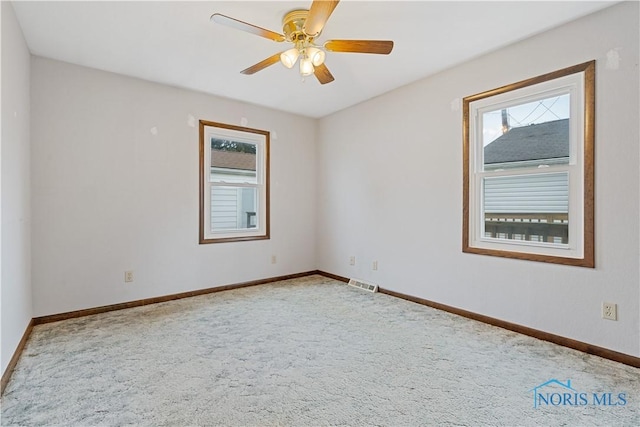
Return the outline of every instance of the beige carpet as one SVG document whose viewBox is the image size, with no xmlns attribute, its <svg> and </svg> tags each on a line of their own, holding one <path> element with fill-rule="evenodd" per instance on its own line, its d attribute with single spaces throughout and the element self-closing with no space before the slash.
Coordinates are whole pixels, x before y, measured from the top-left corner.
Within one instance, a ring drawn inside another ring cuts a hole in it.
<svg viewBox="0 0 640 427">
<path fill-rule="evenodd" d="M 84 426 L 291 425 L 585 425 L 640 426 L 640 370 L 385 295 L 368 293 L 318 275 L 304 278 L 36 326 L 2 399 L 2 425 Z"/>
</svg>

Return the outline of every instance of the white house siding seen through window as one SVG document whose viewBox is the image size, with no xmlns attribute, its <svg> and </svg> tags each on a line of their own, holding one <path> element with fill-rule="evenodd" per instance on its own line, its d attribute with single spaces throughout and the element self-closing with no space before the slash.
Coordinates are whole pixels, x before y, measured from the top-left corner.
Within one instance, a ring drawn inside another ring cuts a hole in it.
<svg viewBox="0 0 640 427">
<path fill-rule="evenodd" d="M 497 177 L 486 177 L 483 181 L 484 185 L 485 237 L 503 239 L 507 239 L 564 244 L 568 243 L 568 220 L 569 198 L 568 173 L 550 173 L 530 175 Z"/>
</svg>

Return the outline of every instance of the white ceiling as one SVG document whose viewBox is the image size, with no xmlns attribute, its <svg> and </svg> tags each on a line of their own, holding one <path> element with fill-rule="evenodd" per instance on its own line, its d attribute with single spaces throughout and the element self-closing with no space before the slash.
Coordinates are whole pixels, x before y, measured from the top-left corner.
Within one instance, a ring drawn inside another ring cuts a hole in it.
<svg viewBox="0 0 640 427">
<path fill-rule="evenodd" d="M 277 64 L 251 76 L 241 75 L 240 71 L 288 47 L 283 44 L 210 22 L 209 17 L 216 12 L 278 32 L 282 32 L 281 17 L 292 9 L 309 7 L 310 1 L 274 1 L 128 2 L 100 1 L 94 2 L 14 1 L 14 8 L 31 52 L 36 55 L 235 99 L 316 118 L 335 112 L 488 52 L 611 5 L 612 1 L 512 1 L 508 2 L 410 1 L 341 1 L 325 27 L 319 42 L 331 39 L 378 39 L 395 40 L 394 50 L 389 56 L 329 52 L 325 63 L 337 80 L 321 86 L 313 76 L 302 81 L 297 71 Z"/>
</svg>

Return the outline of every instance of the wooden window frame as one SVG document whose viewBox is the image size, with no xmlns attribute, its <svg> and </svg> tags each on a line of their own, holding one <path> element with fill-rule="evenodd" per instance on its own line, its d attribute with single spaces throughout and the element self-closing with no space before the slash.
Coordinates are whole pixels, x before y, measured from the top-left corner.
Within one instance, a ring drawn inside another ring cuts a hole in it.
<svg viewBox="0 0 640 427">
<path fill-rule="evenodd" d="M 270 132 L 263 130 L 210 121 L 200 120 L 199 125 L 199 243 L 203 244 L 263 240 L 270 240 Z M 264 193 L 262 197 L 264 206 L 258 206 L 264 210 L 259 225 L 253 232 L 250 227 L 237 232 L 238 236 L 229 236 L 230 232 L 222 233 L 225 237 L 215 237 L 215 232 L 207 232 L 211 228 L 206 226 L 206 221 L 211 221 L 210 209 L 206 207 L 206 193 L 211 185 L 208 179 L 209 173 L 205 169 L 210 162 L 206 158 L 208 151 L 205 143 L 207 128 L 216 128 L 225 131 L 232 131 L 246 134 L 248 139 L 258 139 L 263 147 L 263 153 L 259 157 L 262 161 L 258 160 L 258 176 L 262 176 L 261 189 Z"/>
<path fill-rule="evenodd" d="M 594 231 L 594 134 L 595 112 L 595 61 L 590 61 L 470 96 L 463 98 L 463 223 L 462 252 L 551 263 L 595 268 Z M 533 86 L 547 83 L 573 74 L 581 74 L 583 83 L 581 95 L 583 109 L 581 136 L 579 140 L 582 156 L 576 160 L 582 162 L 582 188 L 581 215 L 582 223 L 578 255 L 566 256 L 558 255 L 558 251 L 540 249 L 536 248 L 534 254 L 519 241 L 517 245 L 505 239 L 497 244 L 477 243 L 485 238 L 472 233 L 479 233 L 477 223 L 483 219 L 484 211 L 471 206 L 480 196 L 479 189 L 470 190 L 470 179 L 476 179 L 478 170 L 476 158 L 471 158 L 473 151 L 478 149 L 469 144 L 477 144 L 477 139 L 471 132 L 478 132 L 472 128 L 476 119 L 469 116 L 478 109 L 473 103 L 481 100 L 492 101 L 488 98 L 499 96 L 503 99 L 512 91 L 514 100 L 518 97 L 518 89 L 535 90 Z"/>
</svg>

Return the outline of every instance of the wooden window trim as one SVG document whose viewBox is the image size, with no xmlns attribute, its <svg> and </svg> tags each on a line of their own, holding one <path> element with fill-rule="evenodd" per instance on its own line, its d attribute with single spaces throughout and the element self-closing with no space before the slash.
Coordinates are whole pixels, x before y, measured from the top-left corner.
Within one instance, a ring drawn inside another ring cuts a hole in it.
<svg viewBox="0 0 640 427">
<path fill-rule="evenodd" d="M 223 243 L 262 240 L 270 240 L 270 132 L 263 130 L 210 121 L 200 120 L 199 123 L 199 244 Z M 264 172 L 265 200 L 265 231 L 259 235 L 249 236 L 210 238 L 205 238 L 205 198 L 206 184 L 205 179 L 206 175 L 205 168 L 206 163 L 205 158 L 206 151 L 205 144 L 205 127 L 214 127 L 262 135 L 265 139 L 265 168 Z"/>
<path fill-rule="evenodd" d="M 462 246 L 463 252 L 551 263 L 594 268 L 595 264 L 595 257 L 594 236 L 595 232 L 594 209 L 594 169 L 595 93 L 595 60 L 593 60 L 515 83 L 463 98 L 463 225 Z M 470 103 L 507 92 L 581 72 L 584 72 L 584 141 L 582 141 L 584 153 L 583 166 L 583 189 L 584 193 L 583 208 L 583 258 L 574 258 L 526 253 L 522 252 L 472 247 L 469 242 L 470 204 L 469 184 L 470 176 Z"/>
</svg>

